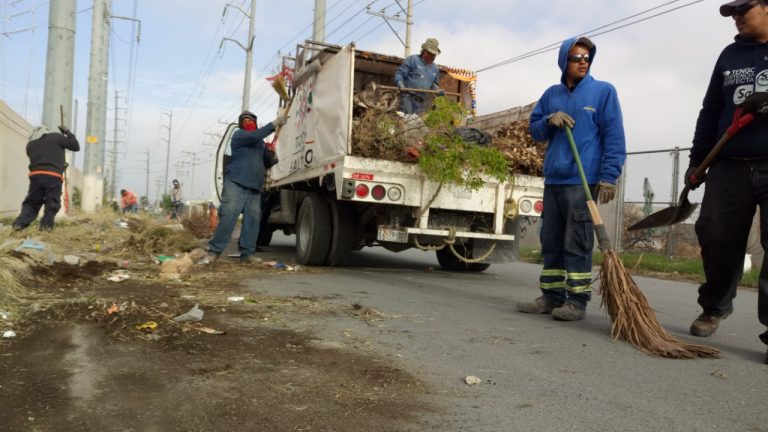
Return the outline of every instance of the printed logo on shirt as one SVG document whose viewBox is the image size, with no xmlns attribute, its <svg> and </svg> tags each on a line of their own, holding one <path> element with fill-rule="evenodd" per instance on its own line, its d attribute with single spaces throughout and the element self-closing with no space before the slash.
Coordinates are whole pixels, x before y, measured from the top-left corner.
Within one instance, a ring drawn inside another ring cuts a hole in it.
<svg viewBox="0 0 768 432">
<path fill-rule="evenodd" d="M 583 110 L 592 112 L 596 112 L 596 109 L 594 107 L 590 106 L 587 106 L 583 107 Z"/>
<path fill-rule="evenodd" d="M 723 86 L 729 86 L 745 84 L 754 82 L 755 70 L 754 66 L 749 68 L 745 68 L 727 71 L 723 72 Z"/>
<path fill-rule="evenodd" d="M 735 91 L 734 90 L 733 103 L 736 105 L 738 105 L 745 101 L 745 99 L 751 95 L 754 91 L 754 87 L 752 84 L 748 84 L 737 87 Z"/>
<path fill-rule="evenodd" d="M 758 73 L 755 80 L 755 91 L 759 92 L 763 92 L 768 91 L 768 68 Z"/>
</svg>

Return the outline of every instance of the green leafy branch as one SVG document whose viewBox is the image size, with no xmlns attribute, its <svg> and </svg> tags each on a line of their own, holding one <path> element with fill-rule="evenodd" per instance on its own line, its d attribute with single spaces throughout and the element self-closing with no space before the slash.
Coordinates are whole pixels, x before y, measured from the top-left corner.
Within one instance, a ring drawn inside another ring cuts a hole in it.
<svg viewBox="0 0 768 432">
<path fill-rule="evenodd" d="M 461 123 L 465 113 L 459 104 L 442 97 L 434 99 L 433 109 L 429 111 L 424 120 L 429 132 L 425 138 L 425 144 L 420 153 L 419 164 L 422 172 L 431 180 L 442 184 L 462 186 L 470 190 L 479 190 L 484 184 L 483 175 L 494 178 L 501 182 L 508 181 L 509 175 L 506 161 L 502 153 L 493 148 L 468 143 L 453 132 L 455 127 Z"/>
</svg>

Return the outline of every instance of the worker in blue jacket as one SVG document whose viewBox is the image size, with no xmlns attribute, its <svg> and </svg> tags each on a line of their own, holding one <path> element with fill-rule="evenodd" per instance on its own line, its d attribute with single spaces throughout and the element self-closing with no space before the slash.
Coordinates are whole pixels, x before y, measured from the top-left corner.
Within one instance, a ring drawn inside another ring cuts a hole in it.
<svg viewBox="0 0 768 432">
<path fill-rule="evenodd" d="M 444 95 L 444 91 L 439 87 L 439 70 L 434 61 L 437 55 L 441 53 L 437 39 L 429 38 L 422 44 L 420 54 L 409 56 L 396 72 L 394 82 L 399 89 L 412 89 L 435 90 L 439 96 Z M 424 92 L 401 90 L 399 110 L 406 114 L 419 114 L 426 110 L 431 94 Z"/>
<path fill-rule="evenodd" d="M 535 106 L 530 118 L 530 132 L 535 140 L 548 142 L 544 163 L 545 186 L 541 233 L 542 254 L 544 263 L 538 284 L 543 294 L 532 302 L 518 303 L 518 310 L 527 313 L 551 313 L 554 319 L 572 321 L 583 319 L 587 305 L 591 298 L 593 235 L 593 226 L 579 172 L 566 136 L 565 127 L 571 127 L 589 185 L 600 203 L 607 203 L 615 197 L 617 180 L 621 173 L 626 154 L 622 114 L 615 88 L 609 83 L 594 79 L 589 73 L 597 51 L 594 43 L 585 37 L 567 39 L 560 47 L 558 63 L 562 72 L 560 83 L 548 88 Z"/>
<path fill-rule="evenodd" d="M 215 261 L 226 247 L 241 213 L 243 214 L 242 228 L 238 243 L 241 262 L 250 262 L 253 254 L 256 250 L 261 218 L 261 196 L 267 170 L 277 162 L 273 152 L 267 150 L 264 139 L 287 122 L 286 116 L 279 116 L 272 122 L 257 130 L 257 116 L 246 110 L 238 118 L 238 128 L 231 137 L 231 159 L 225 170 L 222 196 L 219 208 L 219 222 L 208 246 L 209 258 Z"/>
<path fill-rule="evenodd" d="M 693 190 L 705 181 L 704 176 L 692 178 L 693 173 L 729 127 L 734 117 L 746 114 L 754 115 L 754 119 L 733 134 L 709 167 L 701 209 L 695 228 L 700 245 L 706 281 L 698 289 L 698 302 L 703 311 L 692 323 L 690 331 L 694 336 L 707 337 L 714 333 L 722 320 L 732 313 L 734 299 L 743 271 L 743 264 L 749 233 L 756 208 L 760 209 L 761 243 L 764 250 L 768 245 L 768 136 L 768 118 L 765 113 L 768 102 L 768 3 L 764 0 L 735 0 L 720 6 L 721 16 L 732 18 L 738 32 L 734 42 L 724 48 L 715 64 L 696 124 L 688 169 L 685 176 L 685 184 Z M 765 276 L 768 269 L 768 258 L 764 258 L 758 286 L 758 316 L 761 323 L 768 328 L 768 281 Z M 762 342 L 768 345 L 768 330 L 759 335 Z M 768 363 L 768 351 L 764 361 Z"/>
</svg>

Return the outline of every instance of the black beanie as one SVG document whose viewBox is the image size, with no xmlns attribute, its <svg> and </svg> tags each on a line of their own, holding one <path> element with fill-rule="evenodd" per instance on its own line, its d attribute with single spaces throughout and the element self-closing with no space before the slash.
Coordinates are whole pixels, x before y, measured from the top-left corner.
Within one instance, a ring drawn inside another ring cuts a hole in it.
<svg viewBox="0 0 768 432">
<path fill-rule="evenodd" d="M 242 127 L 242 123 L 243 119 L 247 118 L 251 118 L 256 124 L 257 120 L 257 116 L 251 112 L 246 110 L 242 112 L 238 118 L 238 127 Z"/>
</svg>

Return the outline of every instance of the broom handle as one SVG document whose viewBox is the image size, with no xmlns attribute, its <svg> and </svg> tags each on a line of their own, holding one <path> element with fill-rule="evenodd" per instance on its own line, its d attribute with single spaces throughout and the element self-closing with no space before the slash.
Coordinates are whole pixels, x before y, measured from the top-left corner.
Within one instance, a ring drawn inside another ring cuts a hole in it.
<svg viewBox="0 0 768 432">
<path fill-rule="evenodd" d="M 587 198 L 587 204 L 593 223 L 594 229 L 598 239 L 598 245 L 601 251 L 605 251 L 610 249 L 610 242 L 603 222 L 593 198 L 587 181 L 576 145 L 570 127 L 566 126 L 565 131 L 581 178 L 583 187 Z"/>
</svg>

